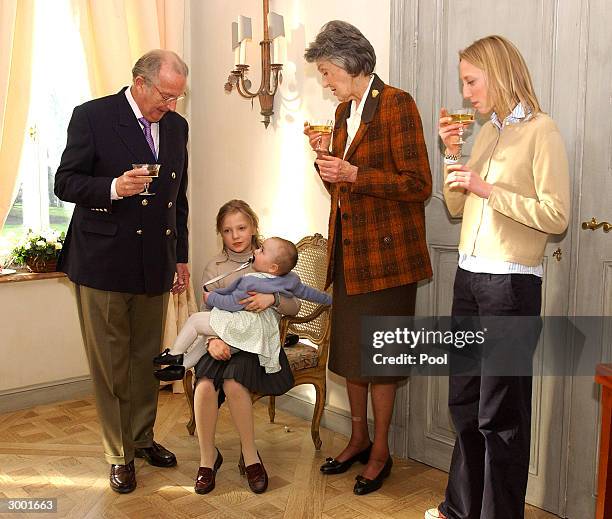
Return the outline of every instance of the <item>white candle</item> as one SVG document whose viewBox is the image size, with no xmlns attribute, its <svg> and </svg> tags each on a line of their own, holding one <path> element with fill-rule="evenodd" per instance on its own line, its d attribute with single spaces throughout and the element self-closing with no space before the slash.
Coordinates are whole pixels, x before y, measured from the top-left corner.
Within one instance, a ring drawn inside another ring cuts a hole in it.
<svg viewBox="0 0 612 519">
<path fill-rule="evenodd" d="M 239 63 L 242 64 L 246 64 L 246 40 L 245 42 L 244 40 L 240 42 L 240 48 L 239 46 L 240 54 L 240 58 Z"/>
<path fill-rule="evenodd" d="M 273 39 L 273 44 L 271 50 L 272 55 L 271 58 L 271 63 L 280 63 L 280 58 L 279 49 L 278 38 Z"/>
</svg>

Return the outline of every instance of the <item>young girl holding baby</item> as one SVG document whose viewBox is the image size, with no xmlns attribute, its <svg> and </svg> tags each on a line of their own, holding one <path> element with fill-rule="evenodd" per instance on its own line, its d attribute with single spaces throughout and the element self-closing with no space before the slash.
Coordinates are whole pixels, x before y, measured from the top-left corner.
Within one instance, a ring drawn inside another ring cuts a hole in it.
<svg viewBox="0 0 612 519">
<path fill-rule="evenodd" d="M 262 367 L 256 354 L 242 351 L 230 355 L 230 346 L 220 339 L 208 340 L 207 353 L 200 359 L 195 368 L 196 378 L 194 405 L 200 453 L 200 465 L 195 483 L 195 492 L 205 494 L 214 489 L 216 473 L 223 461 L 223 457 L 215 445 L 215 434 L 219 403 L 226 396 L 234 424 L 240 437 L 241 453 L 239 468 L 242 474 L 246 474 L 251 491 L 261 493 L 267 489 L 268 477 L 255 444 L 251 392 L 273 395 L 282 395 L 293 386 L 293 378 L 285 353 L 281 347 L 279 355 L 280 372 L 269 373 Z M 220 254 L 211 259 L 204 271 L 203 282 L 233 271 L 248 260 L 261 245 L 257 216 L 245 201 L 233 200 L 221 206 L 217 216 L 217 232 L 222 236 L 223 248 Z M 240 302 L 247 311 L 259 312 L 274 306 L 282 314 L 295 315 L 299 310 L 299 300 L 273 294 L 253 293 Z M 237 278 L 251 272 L 251 267 L 235 272 L 207 287 L 209 291 L 219 288 L 224 288 Z"/>
</svg>

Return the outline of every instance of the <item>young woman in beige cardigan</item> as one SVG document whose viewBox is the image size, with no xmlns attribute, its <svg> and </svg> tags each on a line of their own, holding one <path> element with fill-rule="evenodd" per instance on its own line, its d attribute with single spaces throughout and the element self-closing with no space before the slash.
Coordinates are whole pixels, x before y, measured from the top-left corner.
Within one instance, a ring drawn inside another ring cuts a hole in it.
<svg viewBox="0 0 612 519">
<path fill-rule="evenodd" d="M 503 37 L 490 36 L 477 41 L 459 53 L 459 67 L 464 97 L 480 115 L 490 117 L 478 134 L 468 161 L 460 165 L 461 148 L 457 142 L 461 124 L 453 123 L 444 107 L 440 113 L 439 134 L 446 147 L 444 196 L 451 216 L 463 218 L 459 248 L 459 264 L 455 280 L 452 315 L 476 318 L 487 316 L 539 316 L 541 310 L 542 260 L 548 235 L 562 233 L 567 227 L 570 208 L 568 165 L 563 139 L 553 120 L 541 111 L 525 61 L 514 45 Z M 479 372 L 473 376 L 451 375 L 449 383 L 449 409 L 457 433 L 445 499 L 439 507 L 426 511 L 425 519 L 523 518 L 530 452 L 532 377 L 528 376 L 485 376 L 487 359 L 483 357 L 478 364 Z M 526 348 L 529 364 L 538 339 L 537 334 Z"/>
</svg>

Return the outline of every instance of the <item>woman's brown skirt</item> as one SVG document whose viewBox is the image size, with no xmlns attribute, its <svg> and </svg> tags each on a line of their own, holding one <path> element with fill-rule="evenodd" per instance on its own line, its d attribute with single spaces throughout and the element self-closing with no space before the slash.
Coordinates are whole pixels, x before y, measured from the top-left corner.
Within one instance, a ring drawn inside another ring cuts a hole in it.
<svg viewBox="0 0 612 519">
<path fill-rule="evenodd" d="M 361 372 L 361 316 L 413 316 L 415 311 L 416 289 L 416 283 L 391 288 L 363 294 L 347 295 L 345 283 L 342 246 L 341 225 L 337 223 L 336 228 L 334 263 L 333 296 L 330 352 L 328 367 L 332 372 L 351 380 L 373 383 L 390 383 L 404 380 L 408 377 L 371 377 L 363 376 Z"/>
</svg>

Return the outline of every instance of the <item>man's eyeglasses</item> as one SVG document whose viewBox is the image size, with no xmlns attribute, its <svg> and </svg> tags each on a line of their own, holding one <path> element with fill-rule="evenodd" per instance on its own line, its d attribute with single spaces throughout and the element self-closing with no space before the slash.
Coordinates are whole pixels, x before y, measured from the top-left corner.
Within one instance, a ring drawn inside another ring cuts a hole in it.
<svg viewBox="0 0 612 519">
<path fill-rule="evenodd" d="M 155 89 L 163 100 L 164 104 L 168 105 L 174 102 L 178 102 L 180 100 L 185 98 L 187 94 L 182 94 L 178 96 L 169 96 L 162 93 L 157 86 L 153 83 L 150 84 L 155 88 Z"/>
</svg>

